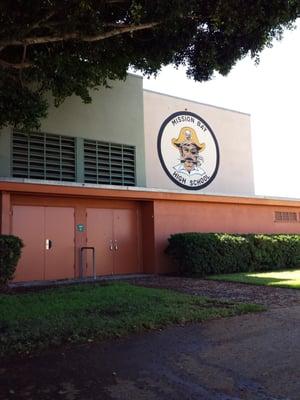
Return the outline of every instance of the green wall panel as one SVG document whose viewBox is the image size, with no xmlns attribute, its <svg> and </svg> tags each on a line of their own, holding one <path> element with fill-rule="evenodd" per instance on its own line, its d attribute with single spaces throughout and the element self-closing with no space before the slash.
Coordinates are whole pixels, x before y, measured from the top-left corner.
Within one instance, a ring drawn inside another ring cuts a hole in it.
<svg viewBox="0 0 300 400">
<path fill-rule="evenodd" d="M 10 177 L 11 175 L 11 141 L 10 137 L 11 129 L 6 128 L 1 131 L 0 132 L 0 176 L 5 177 Z"/>
<path fill-rule="evenodd" d="M 78 182 L 83 182 L 84 178 L 83 161 L 83 139 L 90 139 L 133 146 L 136 148 L 136 182 L 137 186 L 145 186 L 146 182 L 145 173 L 145 150 L 144 131 L 143 108 L 143 85 L 141 77 L 129 74 L 126 81 L 114 81 L 109 83 L 112 88 L 101 88 L 91 91 L 91 96 L 93 100 L 91 104 L 83 104 L 80 98 L 73 96 L 69 98 L 58 108 L 54 107 L 52 99 L 49 98 L 50 107 L 47 119 L 42 122 L 41 131 L 54 134 L 72 136 L 76 138 L 76 159 L 77 163 L 76 178 Z M 0 176 L 9 177 L 11 173 L 10 168 L 11 163 L 10 156 L 10 130 L 3 130 L 0 135 Z"/>
<path fill-rule="evenodd" d="M 143 108 L 143 87 L 142 78 L 137 76 L 129 75 L 125 81 L 116 81 L 110 82 L 111 88 L 101 88 L 91 93 L 94 101 L 90 104 L 83 104 L 80 98 L 73 96 L 65 101 L 58 109 L 51 105 L 48 117 L 42 124 L 42 130 L 48 132 L 114 143 L 131 145 L 136 147 L 136 164 L 137 186 L 145 186 L 146 182 L 145 173 L 145 150 L 144 131 Z M 78 170 L 78 181 L 83 180 Z"/>
</svg>

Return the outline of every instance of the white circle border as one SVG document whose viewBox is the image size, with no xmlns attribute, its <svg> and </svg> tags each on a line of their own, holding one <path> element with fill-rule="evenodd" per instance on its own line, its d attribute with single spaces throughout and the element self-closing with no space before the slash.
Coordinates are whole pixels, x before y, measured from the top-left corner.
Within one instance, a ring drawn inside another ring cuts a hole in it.
<svg viewBox="0 0 300 400">
<path fill-rule="evenodd" d="M 165 120 L 162 124 L 159 131 L 157 141 L 157 149 L 160 162 L 165 172 L 172 181 L 177 185 L 187 190 L 199 190 L 204 188 L 212 182 L 216 176 L 219 168 L 220 158 L 219 146 L 217 140 L 213 131 L 207 122 L 202 118 L 198 115 L 194 113 L 186 111 L 179 111 L 172 114 L 168 117 Z M 177 181 L 172 175 L 166 165 L 163 158 L 161 148 L 161 141 L 164 130 L 166 126 L 171 120 L 180 115 L 186 115 L 191 116 L 197 119 L 203 123 L 207 128 L 213 139 L 216 149 L 216 165 L 214 171 L 209 180 L 202 184 L 203 185 L 195 186 L 191 187 L 183 184 Z"/>
</svg>

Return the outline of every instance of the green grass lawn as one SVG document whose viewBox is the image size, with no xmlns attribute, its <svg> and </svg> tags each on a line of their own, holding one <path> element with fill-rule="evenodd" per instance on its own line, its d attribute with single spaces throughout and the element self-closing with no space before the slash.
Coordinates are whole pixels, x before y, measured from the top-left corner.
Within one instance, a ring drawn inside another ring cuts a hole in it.
<svg viewBox="0 0 300 400">
<path fill-rule="evenodd" d="M 274 286 L 279 287 L 296 289 L 300 289 L 300 269 L 296 270 L 289 270 L 269 272 L 265 272 L 257 273 L 253 272 L 249 273 L 241 273 L 220 275 L 216 275 L 208 277 L 206 279 L 225 281 L 237 282 L 258 285 Z"/>
<path fill-rule="evenodd" d="M 124 283 L 113 283 L 107 284 L 81 285 L 70 287 L 51 289 L 38 292 L 12 295 L 6 294 L 0 295 L 0 354 L 6 356 L 16 353 L 26 353 L 68 343 L 82 343 L 122 336 L 132 332 L 139 332 L 148 329 L 156 329 L 170 324 L 202 321 L 213 318 L 226 317 L 249 312 L 262 311 L 262 307 L 256 305 L 227 303 L 179 293 L 173 291 L 140 287 Z"/>
</svg>

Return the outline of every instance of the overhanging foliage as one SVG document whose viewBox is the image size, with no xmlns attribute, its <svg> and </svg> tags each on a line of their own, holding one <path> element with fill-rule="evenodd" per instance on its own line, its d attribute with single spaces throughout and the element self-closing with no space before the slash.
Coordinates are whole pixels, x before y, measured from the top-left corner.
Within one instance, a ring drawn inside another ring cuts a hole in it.
<svg viewBox="0 0 300 400">
<path fill-rule="evenodd" d="M 109 79 L 125 79 L 128 67 L 136 68 L 147 74 L 155 73 L 164 65 L 172 63 L 176 65 L 187 65 L 187 75 L 198 81 L 210 80 L 215 70 L 226 75 L 235 63 L 249 53 L 254 57 L 276 37 L 280 37 L 284 28 L 290 28 L 292 23 L 299 15 L 299 0 L 209 0 L 32 0 L 28 1 L 16 0 L 1 0 L 0 8 L 0 126 L 13 125 L 20 128 L 37 129 L 41 118 L 46 116 L 48 107 L 44 93 L 52 92 L 57 106 L 63 102 L 65 98 L 73 94 L 80 96 L 85 103 L 91 102 L 89 89 L 106 84 Z"/>
</svg>

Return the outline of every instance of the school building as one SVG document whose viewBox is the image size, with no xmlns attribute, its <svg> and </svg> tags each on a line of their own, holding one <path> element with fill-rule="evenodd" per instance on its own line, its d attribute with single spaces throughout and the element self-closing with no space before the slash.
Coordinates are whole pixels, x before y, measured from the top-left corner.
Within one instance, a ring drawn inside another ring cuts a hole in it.
<svg viewBox="0 0 300 400">
<path fill-rule="evenodd" d="M 170 234 L 189 231 L 241 233 L 300 233 L 300 201 L 255 197 L 252 160 L 250 115 L 243 113 L 145 90 L 141 77 L 129 74 L 126 81 L 111 82 L 112 88 L 102 88 L 92 93 L 93 103 L 86 105 L 76 95 L 68 99 L 57 109 L 51 104 L 47 119 L 43 121 L 39 133 L 23 133 L 9 127 L 0 132 L 0 233 L 18 235 L 25 244 L 14 281 L 50 280 L 139 273 L 165 273 L 174 271 L 174 266 L 164 253 Z"/>
</svg>

